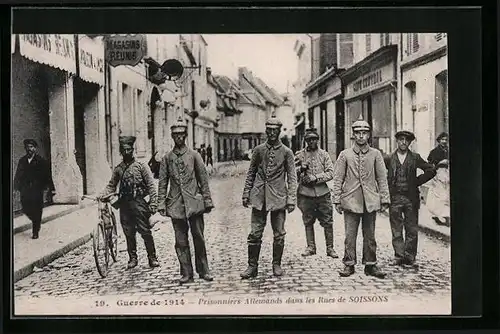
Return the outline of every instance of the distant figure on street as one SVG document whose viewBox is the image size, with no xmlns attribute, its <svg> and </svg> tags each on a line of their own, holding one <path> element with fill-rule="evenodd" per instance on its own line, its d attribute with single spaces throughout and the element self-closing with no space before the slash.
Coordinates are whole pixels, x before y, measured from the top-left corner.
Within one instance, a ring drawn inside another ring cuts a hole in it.
<svg viewBox="0 0 500 334">
<path fill-rule="evenodd" d="M 432 179 L 436 174 L 433 165 L 428 163 L 422 159 L 420 155 L 412 151 L 408 148 L 415 137 L 413 133 L 409 131 L 400 131 L 395 134 L 398 147 L 396 151 L 386 160 L 386 164 L 388 171 L 388 181 L 391 199 L 390 209 L 389 209 L 392 234 L 392 241 L 395 258 L 392 265 L 414 267 L 418 245 L 418 214 L 420 206 L 420 195 L 418 187 Z M 417 169 L 421 169 L 424 173 L 417 177 Z M 405 236 L 403 239 L 403 226 L 405 231 Z"/>
<path fill-rule="evenodd" d="M 205 144 L 202 144 L 200 150 L 200 154 L 202 158 L 204 165 L 206 161 L 206 153 Z"/>
<path fill-rule="evenodd" d="M 32 221 L 32 239 L 38 239 L 41 226 L 42 215 L 44 203 L 43 194 L 44 196 L 44 190 L 48 189 L 51 193 L 51 197 L 55 195 L 55 189 L 51 173 L 49 164 L 44 158 L 37 154 L 38 143 L 33 139 L 25 139 L 23 143 L 27 154 L 21 158 L 18 163 L 14 179 L 14 189 L 20 192 L 21 203 L 23 212 Z"/>
<path fill-rule="evenodd" d="M 426 206 L 432 215 L 432 219 L 439 225 L 450 225 L 450 188 L 449 165 L 449 150 L 448 146 L 449 140 L 449 136 L 445 131 L 437 137 L 438 145 L 430 153 L 428 157 L 428 162 L 434 165 L 436 168 L 437 175 L 436 176 L 429 185 L 426 201 Z"/>
<path fill-rule="evenodd" d="M 163 157 L 160 167 L 158 206 L 160 214 L 171 218 L 175 234 L 175 248 L 181 269 L 181 277 L 178 284 L 182 284 L 194 281 L 192 261 L 188 234 L 190 228 L 194 246 L 196 270 L 202 280 L 209 281 L 214 280 L 209 270 L 204 235 L 204 213 L 210 213 L 214 207 L 209 187 L 207 171 L 200 154 L 194 150 L 188 148 L 185 143 L 187 135 L 187 126 L 181 117 L 171 128 L 171 134 L 175 144 L 174 148 Z"/>
<path fill-rule="evenodd" d="M 387 178 L 387 172 L 381 152 L 369 146 L 368 141 L 370 137 L 370 125 L 360 117 L 352 126 L 355 143 L 351 148 L 344 150 L 340 153 L 334 167 L 333 202 L 338 213 L 344 214 L 345 232 L 345 252 L 343 260 L 344 269 L 339 273 L 341 277 L 347 277 L 354 274 L 357 260 L 356 243 L 360 220 L 363 232 L 363 257 L 362 262 L 365 266 L 364 274 L 384 279 L 387 275 L 377 265 L 375 231 L 375 222 L 378 209 L 384 211 L 389 208 L 390 200 Z"/>
<path fill-rule="evenodd" d="M 316 255 L 316 250 L 314 226 L 315 221 L 318 220 L 324 229 L 325 240 L 326 244 L 326 255 L 335 258 L 339 258 L 334 249 L 333 222 L 333 208 L 330 190 L 326 182 L 333 180 L 334 167 L 331 158 L 327 152 L 318 147 L 319 136 L 315 128 L 311 128 L 306 131 L 305 139 L 307 144 L 306 148 L 297 152 L 295 159 L 298 166 L 298 206 L 302 213 L 303 222 L 305 226 L 305 230 L 307 247 L 302 256 L 307 256 Z"/>
<path fill-rule="evenodd" d="M 207 146 L 206 153 L 207 158 L 206 163 L 207 167 L 210 164 L 213 168 L 213 150 L 210 144 Z"/>
<path fill-rule="evenodd" d="M 286 218 L 286 212 L 290 213 L 295 209 L 297 190 L 297 179 L 293 152 L 279 141 L 279 135 L 282 124 L 277 118 L 271 117 L 266 123 L 267 142 L 255 147 L 252 156 L 243 191 L 242 202 L 244 207 L 252 206 L 251 221 L 251 231 L 247 238 L 248 246 L 248 268 L 240 274 L 241 278 L 246 279 L 258 276 L 258 263 L 261 247 L 262 238 L 268 213 L 270 212 L 272 229 L 274 234 L 273 251 L 273 274 L 278 277 L 283 275 L 281 264 L 286 234 L 284 226 Z"/>
<path fill-rule="evenodd" d="M 148 257 L 149 266 L 153 268 L 159 266 L 155 246 L 154 240 L 149 222 L 149 218 L 156 213 L 156 209 L 157 192 L 152 173 L 146 164 L 136 160 L 134 156 L 134 144 L 137 137 L 129 136 L 119 136 L 120 152 L 124 160 L 113 170 L 113 172 L 110 182 L 101 194 L 100 197 L 106 196 L 115 192 L 119 184 L 119 197 L 117 206 L 119 207 L 120 215 L 120 220 L 126 240 L 129 259 L 126 269 L 132 269 L 138 265 L 136 237 L 138 231 L 144 242 Z M 145 199 L 149 194 L 149 204 Z"/>
<path fill-rule="evenodd" d="M 285 128 L 284 128 L 280 135 L 280 139 L 283 144 L 284 145 L 289 148 L 290 148 L 290 140 L 287 133 L 287 129 Z"/>
</svg>

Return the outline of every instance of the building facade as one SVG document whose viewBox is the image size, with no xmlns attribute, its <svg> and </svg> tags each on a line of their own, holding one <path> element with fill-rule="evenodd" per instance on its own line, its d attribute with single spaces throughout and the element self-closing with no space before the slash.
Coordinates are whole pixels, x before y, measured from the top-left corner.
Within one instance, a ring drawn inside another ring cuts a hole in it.
<svg viewBox="0 0 500 334">
<path fill-rule="evenodd" d="M 105 183 L 112 172 L 106 158 L 105 93 L 104 43 L 102 38 L 83 35 L 37 34 L 13 35 L 12 53 L 11 105 L 12 125 L 12 151 L 13 173 L 20 157 L 25 154 L 23 143 L 24 138 L 34 138 L 39 144 L 39 154 L 49 161 L 57 194 L 53 199 L 54 203 L 75 204 L 79 202 L 82 194 L 96 193 Z M 14 213 L 20 209 L 20 199 L 15 195 L 13 199 Z"/>
<path fill-rule="evenodd" d="M 449 123 L 448 102 L 448 79 L 447 48 L 447 37 L 445 33 L 406 33 L 401 35 L 400 51 L 401 55 L 401 99 L 400 103 L 399 128 L 415 132 L 416 140 L 411 147 L 425 157 L 436 146 L 436 137 L 442 132 L 448 132 Z"/>
</svg>

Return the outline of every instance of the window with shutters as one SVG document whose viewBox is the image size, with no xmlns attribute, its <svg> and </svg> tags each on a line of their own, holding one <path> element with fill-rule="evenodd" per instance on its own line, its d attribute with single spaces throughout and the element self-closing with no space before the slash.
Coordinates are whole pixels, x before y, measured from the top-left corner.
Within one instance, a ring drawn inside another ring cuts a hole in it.
<svg viewBox="0 0 500 334">
<path fill-rule="evenodd" d="M 390 34 L 388 33 L 383 33 L 381 34 L 380 35 L 380 45 L 381 47 L 389 45 L 391 41 L 390 40 Z"/>
<path fill-rule="evenodd" d="M 367 34 L 365 35 L 366 49 L 366 53 L 368 56 L 371 52 L 371 34 Z"/>
<path fill-rule="evenodd" d="M 447 34 L 445 33 L 436 33 L 435 36 L 436 41 L 440 41 L 445 38 Z"/>
<path fill-rule="evenodd" d="M 406 43 L 406 49 L 405 51 L 407 55 L 409 55 L 415 53 L 419 50 L 420 46 L 419 41 L 419 34 L 417 33 L 409 33 L 411 34 L 407 34 Z"/>
</svg>

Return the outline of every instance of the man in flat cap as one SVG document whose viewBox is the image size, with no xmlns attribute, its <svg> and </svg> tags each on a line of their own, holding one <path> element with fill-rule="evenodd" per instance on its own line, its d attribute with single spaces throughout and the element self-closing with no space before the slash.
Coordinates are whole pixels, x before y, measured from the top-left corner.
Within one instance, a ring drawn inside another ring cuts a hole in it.
<svg viewBox="0 0 500 334">
<path fill-rule="evenodd" d="M 325 240 L 326 244 L 326 255 L 335 258 L 339 258 L 334 249 L 333 230 L 333 208 L 330 190 L 326 182 L 332 180 L 334 169 L 333 164 L 329 155 L 326 151 L 318 147 L 319 136 L 315 128 L 311 128 L 306 130 L 305 140 L 307 145 L 305 149 L 298 151 L 295 157 L 296 164 L 298 167 L 298 196 L 297 200 L 298 206 L 302 213 L 303 222 L 305 226 L 305 230 L 307 246 L 306 250 L 302 254 L 304 257 L 316 254 L 316 250 L 314 226 L 315 221 L 318 220 L 324 229 Z"/>
<path fill-rule="evenodd" d="M 195 267 L 200 278 L 206 281 L 214 281 L 209 269 L 204 234 L 204 213 L 210 213 L 214 207 L 208 181 L 208 176 L 201 154 L 186 146 L 187 126 L 181 116 L 171 128 L 171 135 L 175 144 L 174 148 L 163 157 L 160 165 L 158 206 L 160 214 L 171 218 L 175 234 L 175 250 L 180 264 L 181 272 L 180 284 L 193 282 L 193 269 L 188 234 L 189 228 L 193 239 L 195 258 Z"/>
<path fill-rule="evenodd" d="M 41 226 L 41 222 L 44 202 L 43 197 L 44 190 L 48 189 L 53 197 L 55 193 L 55 189 L 52 177 L 49 163 L 37 153 L 38 143 L 33 139 L 25 139 L 23 143 L 27 154 L 21 158 L 18 163 L 14 179 L 14 189 L 20 192 L 21 205 L 23 211 L 32 222 L 32 239 L 38 239 Z"/>
<path fill-rule="evenodd" d="M 149 266 L 153 268 L 159 266 L 155 246 L 154 240 L 149 222 L 149 218 L 156 212 L 157 198 L 157 193 L 152 173 L 147 164 L 136 160 L 134 156 L 134 145 L 136 138 L 132 136 L 122 136 L 119 138 L 120 150 L 123 160 L 114 170 L 110 182 L 100 196 L 105 196 L 114 193 L 119 183 L 119 200 L 120 220 L 126 240 L 129 257 L 127 268 L 132 269 L 138 265 L 136 238 L 136 232 L 140 234 L 144 242 L 148 257 Z M 149 194 L 149 204 L 145 199 Z"/>
<path fill-rule="evenodd" d="M 258 263 L 261 247 L 262 238 L 268 214 L 270 212 L 272 229 L 274 234 L 273 251 L 273 274 L 278 277 L 283 275 L 281 264 L 286 232 L 284 226 L 286 218 L 286 212 L 290 213 L 295 209 L 297 190 L 297 179 L 293 152 L 281 143 L 279 136 L 282 124 L 274 115 L 266 123 L 267 142 L 255 147 L 253 152 L 249 169 L 247 173 L 242 199 L 243 206 L 252 207 L 251 220 L 251 231 L 247 238 L 248 248 L 248 268 L 240 274 L 241 278 L 246 279 L 257 276 L 258 270 Z"/>
<path fill-rule="evenodd" d="M 351 148 L 342 151 L 339 155 L 334 167 L 333 202 L 338 213 L 344 214 L 345 232 L 345 251 L 343 260 L 344 269 L 339 273 L 341 277 L 347 277 L 354 274 L 357 260 L 356 243 L 359 225 L 361 221 L 363 236 L 363 255 L 362 262 L 365 266 L 364 274 L 384 279 L 386 275 L 377 265 L 375 231 L 375 224 L 377 211 L 383 211 L 388 209 L 390 201 L 387 179 L 387 173 L 382 153 L 378 150 L 369 146 L 368 141 L 370 134 L 370 125 L 361 117 L 353 123 L 352 128 L 355 142 Z"/>
<path fill-rule="evenodd" d="M 414 134 L 409 131 L 400 131 L 395 134 L 398 148 L 390 157 L 386 159 L 386 164 L 388 171 L 388 181 L 391 199 L 391 203 L 389 212 L 392 235 L 392 241 L 395 257 L 392 265 L 401 265 L 407 267 L 413 267 L 416 259 L 418 240 L 418 213 L 420 206 L 420 195 L 418 187 L 432 179 L 436 174 L 434 166 L 423 160 L 419 154 L 411 151 L 409 147 L 411 143 L 415 138 Z M 417 177 L 417 169 L 421 169 L 424 173 Z M 403 226 L 405 231 L 405 236 L 403 239 Z"/>
</svg>

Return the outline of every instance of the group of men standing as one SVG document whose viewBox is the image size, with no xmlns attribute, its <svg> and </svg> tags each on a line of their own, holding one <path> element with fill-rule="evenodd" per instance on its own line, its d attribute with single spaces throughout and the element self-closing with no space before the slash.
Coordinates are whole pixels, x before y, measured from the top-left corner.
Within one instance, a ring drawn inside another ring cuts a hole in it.
<svg viewBox="0 0 500 334">
<path fill-rule="evenodd" d="M 287 215 L 298 207 L 302 213 L 307 246 L 302 256 L 306 257 L 316 255 L 314 224 L 317 219 L 324 230 L 327 257 L 339 258 L 334 248 L 333 209 L 344 216 L 345 235 L 342 277 L 352 276 L 357 262 L 356 241 L 360 223 L 363 236 L 362 262 L 365 274 L 383 279 L 386 275 L 377 264 L 375 230 L 377 211 L 389 211 L 394 253 L 393 265 L 414 266 L 417 254 L 419 194 L 418 188 L 436 175 L 435 165 L 424 161 L 419 155 L 407 149 L 415 137 L 410 131 L 399 131 L 396 135 L 398 149 L 385 159 L 381 152 L 369 145 L 370 125 L 361 118 L 352 125 L 354 140 L 353 146 L 341 152 L 334 164 L 326 151 L 318 147 L 319 136 L 314 128 L 308 129 L 305 137 L 306 147 L 295 154 L 279 140 L 282 124 L 275 116 L 266 121 L 267 141 L 254 149 L 243 190 L 242 205 L 252 209 L 250 221 L 251 229 L 247 239 L 248 249 L 248 268 L 239 275 L 244 279 L 257 276 L 263 232 L 269 214 L 274 237 L 272 251 L 272 269 L 275 276 L 284 275 L 281 262 L 285 246 L 285 223 Z M 193 239 L 196 271 L 201 279 L 212 281 L 214 277 L 210 273 L 204 236 L 204 215 L 214 209 L 204 161 L 200 153 L 186 146 L 187 126 L 181 118 L 170 128 L 175 147 L 160 159 L 158 192 L 151 171 L 147 165 L 134 158 L 135 137 L 120 137 L 120 151 L 124 160 L 114 169 L 110 182 L 99 196 L 103 197 L 115 192 L 118 185 L 120 220 L 125 235 L 129 257 L 128 269 L 138 265 L 136 238 L 137 231 L 143 237 L 150 267 L 159 267 L 149 218 L 156 213 L 171 218 L 175 234 L 175 249 L 180 266 L 180 284 L 192 282 L 194 278 L 188 235 L 190 229 Z M 54 189 L 48 166 L 44 160 L 35 155 L 36 142 L 29 140 L 25 142 L 27 155 L 20 160 L 14 187 L 20 191 L 24 210 L 33 222 L 33 238 L 38 237 L 41 215 L 40 193 L 44 188 Z M 40 190 L 27 192 L 28 186 L 35 183 Z M 29 178 L 41 174 L 39 183 Z M 326 184 L 333 180 L 333 190 Z M 417 169 L 423 170 L 423 174 L 417 176 Z"/>
</svg>

